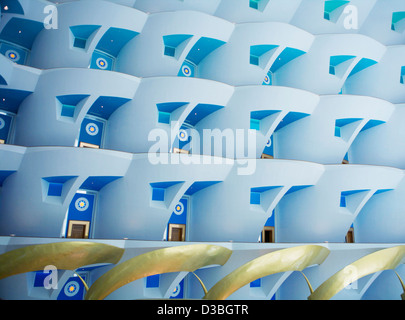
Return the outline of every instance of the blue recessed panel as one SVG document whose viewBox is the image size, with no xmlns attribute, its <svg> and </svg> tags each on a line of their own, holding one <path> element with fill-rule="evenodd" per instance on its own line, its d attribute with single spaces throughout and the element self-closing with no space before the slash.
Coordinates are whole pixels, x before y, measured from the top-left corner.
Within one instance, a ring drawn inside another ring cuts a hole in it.
<svg viewBox="0 0 405 320">
<path fill-rule="evenodd" d="M 154 187 L 153 189 L 152 187 L 152 201 L 164 201 L 165 199 L 165 188 L 158 188 Z"/>
<path fill-rule="evenodd" d="M 160 284 L 160 274 L 156 274 L 156 275 L 147 276 L 146 279 L 146 288 L 159 288 Z"/>
<path fill-rule="evenodd" d="M 259 3 L 260 0 L 249 0 L 249 7 L 254 9 L 258 9 Z"/>
<path fill-rule="evenodd" d="M 260 194 L 262 193 L 258 192 L 251 191 L 250 196 L 250 204 L 259 205 L 260 205 Z"/>
<path fill-rule="evenodd" d="M 152 195 L 152 200 L 155 201 L 164 201 L 165 199 L 165 193 L 167 189 L 180 183 L 183 183 L 180 181 L 167 181 L 165 182 L 158 182 L 150 183 Z"/>
<path fill-rule="evenodd" d="M 250 129 L 259 130 L 260 130 L 260 128 L 261 120 L 276 113 L 280 112 L 280 110 L 261 110 L 259 111 L 252 111 L 250 114 Z"/>
<path fill-rule="evenodd" d="M 250 283 L 250 287 L 252 288 L 256 288 L 261 287 L 261 278 L 255 280 L 251 282 Z"/>
<path fill-rule="evenodd" d="M 163 103 L 160 103 L 156 104 L 158 112 L 158 121 L 159 123 L 163 123 L 170 124 L 172 111 L 173 112 L 184 105 L 188 104 L 188 102 L 167 102 Z"/>
<path fill-rule="evenodd" d="M 250 64 L 259 66 L 260 62 L 260 57 L 264 55 L 266 53 L 278 47 L 278 45 L 275 45 L 264 44 L 260 45 L 254 45 L 250 47 Z"/>
<path fill-rule="evenodd" d="M 51 273 L 40 271 L 36 271 L 34 277 L 34 284 L 33 286 L 37 288 L 38 287 L 44 287 L 45 283 L 45 279 L 49 276 L 50 276 Z"/>
<path fill-rule="evenodd" d="M 176 48 L 168 46 L 165 46 L 164 49 L 164 55 L 168 56 L 175 57 L 176 52 Z"/>
<path fill-rule="evenodd" d="M 53 196 L 60 197 L 62 194 L 63 187 L 63 183 L 54 182 L 50 182 L 48 186 L 48 196 Z"/>
<path fill-rule="evenodd" d="M 251 54 L 250 57 L 249 63 L 253 65 L 259 66 L 259 57 L 255 56 Z"/>
<path fill-rule="evenodd" d="M 251 117 L 250 122 L 250 129 L 254 130 L 258 130 L 259 132 L 260 128 L 260 120 L 256 119 L 252 119 Z"/>
<path fill-rule="evenodd" d="M 404 28 L 402 27 L 401 29 L 400 25 L 402 24 L 402 26 L 404 25 L 403 21 L 405 20 L 405 11 L 401 11 L 397 12 L 393 12 L 392 15 L 391 30 L 395 31 L 402 32 Z"/>
<path fill-rule="evenodd" d="M 84 95 L 81 94 L 77 95 L 67 95 L 57 96 L 56 98 L 60 105 L 60 115 L 63 117 L 74 118 L 77 105 L 83 100 L 88 97 L 90 96 L 88 95 Z"/>
<path fill-rule="evenodd" d="M 73 37 L 73 47 L 85 50 L 88 46 L 88 41 L 92 34 L 96 32 L 101 26 L 97 25 L 78 25 L 76 26 L 71 26 L 70 29 L 71 32 Z"/>
<path fill-rule="evenodd" d="M 175 57 L 177 48 L 185 41 L 191 38 L 192 36 L 193 35 L 181 34 L 175 34 L 173 35 L 169 35 L 163 36 L 164 50 L 164 55 L 172 57 Z"/>
<path fill-rule="evenodd" d="M 341 128 L 339 126 L 335 126 L 334 136 L 335 135 L 337 137 L 341 137 Z"/>
<path fill-rule="evenodd" d="M 171 120 L 171 113 L 159 111 L 158 114 L 158 121 L 159 123 L 170 124 Z"/>
<path fill-rule="evenodd" d="M 324 6 L 324 19 L 332 21 L 336 21 L 338 16 L 339 16 L 345 5 L 346 5 L 351 2 L 349 1 L 335 0 L 331 0 L 329 1 L 325 1 Z"/>
<path fill-rule="evenodd" d="M 346 207 L 346 197 L 342 194 L 340 198 L 340 207 Z"/>
</svg>

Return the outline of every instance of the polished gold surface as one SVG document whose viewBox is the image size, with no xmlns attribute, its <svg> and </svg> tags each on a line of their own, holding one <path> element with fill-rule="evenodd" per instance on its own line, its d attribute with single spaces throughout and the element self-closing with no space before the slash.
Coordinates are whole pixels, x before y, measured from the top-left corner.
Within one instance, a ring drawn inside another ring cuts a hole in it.
<svg viewBox="0 0 405 320">
<path fill-rule="evenodd" d="M 86 291 L 90 290 L 89 289 L 89 288 L 86 282 L 85 281 L 79 274 L 75 273 L 75 277 L 76 275 L 81 281 L 84 286 Z"/>
<path fill-rule="evenodd" d="M 44 244 L 32 245 L 6 252 L 0 256 L 0 279 L 22 273 L 44 270 L 46 266 L 52 265 L 61 270 L 75 270 L 80 267 L 93 264 L 102 263 L 117 263 L 123 255 L 124 249 L 109 245 L 90 242 L 78 241 L 63 242 Z"/>
<path fill-rule="evenodd" d="M 110 270 L 97 279 L 90 288 L 85 297 L 86 300 L 101 300 L 119 288 L 133 281 L 152 275 L 173 272 L 187 271 L 192 272 L 202 267 L 212 265 L 224 265 L 231 255 L 232 251 L 226 248 L 220 246 L 200 244 L 195 245 L 189 245 L 177 246 L 156 250 L 142 254 L 121 263 Z"/>
<path fill-rule="evenodd" d="M 401 284 L 402 288 L 403 292 L 404 291 L 401 295 L 402 300 L 405 300 L 405 285 L 402 279 L 399 274 L 395 271 L 394 271 L 398 278 Z"/>
<path fill-rule="evenodd" d="M 204 294 L 208 294 L 206 293 L 208 292 L 205 285 L 201 279 L 193 272 L 192 273 L 196 278 L 199 282 L 204 292 Z"/>
<path fill-rule="evenodd" d="M 328 300 L 349 284 L 367 275 L 380 271 L 394 269 L 402 262 L 405 257 L 405 245 L 384 249 L 383 249 L 365 256 L 361 258 L 337 272 L 318 287 L 308 298 L 311 300 Z"/>
<path fill-rule="evenodd" d="M 301 271 L 309 266 L 322 263 L 329 254 L 329 250 L 323 246 L 313 245 L 304 245 L 275 251 L 256 258 L 236 269 L 214 285 L 204 297 L 204 299 L 215 300 L 223 300 L 242 287 L 257 279 L 273 274 L 289 271 Z"/>
</svg>

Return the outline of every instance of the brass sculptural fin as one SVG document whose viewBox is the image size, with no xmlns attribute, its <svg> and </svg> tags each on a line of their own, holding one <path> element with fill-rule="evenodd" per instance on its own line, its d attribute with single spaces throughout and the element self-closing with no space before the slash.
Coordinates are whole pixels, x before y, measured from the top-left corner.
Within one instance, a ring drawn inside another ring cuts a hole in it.
<svg viewBox="0 0 405 320">
<path fill-rule="evenodd" d="M 328 300 L 331 298 L 349 284 L 365 276 L 379 271 L 388 270 L 394 270 L 401 262 L 405 257 L 405 245 L 404 245 L 383 249 L 367 255 L 359 259 L 337 272 L 321 284 L 308 298 L 310 300 Z"/>
<path fill-rule="evenodd" d="M 304 245 L 275 251 L 256 258 L 238 268 L 223 278 L 212 287 L 204 297 L 204 299 L 213 300 L 223 300 L 243 286 L 255 280 L 265 276 L 281 272 L 292 271 L 301 271 L 307 267 L 316 264 L 321 264 L 329 254 L 329 250 L 323 246 L 315 245 Z"/>
<path fill-rule="evenodd" d="M 171 247 L 152 251 L 139 255 L 121 263 L 110 270 L 97 279 L 90 288 L 85 297 L 86 300 L 102 300 L 114 291 L 127 284 L 138 279 L 157 274 L 186 271 L 193 272 L 199 268 L 211 265 L 224 265 L 231 255 L 232 251 L 224 247 L 212 245 L 200 244 L 194 245 L 187 245 Z"/>
<path fill-rule="evenodd" d="M 102 263 L 118 263 L 124 253 L 124 249 L 110 245 L 91 242 L 79 241 L 69 241 L 63 242 L 32 245 L 9 251 L 0 255 L 0 279 L 22 273 L 43 270 L 47 266 L 52 265 L 61 270 L 75 270 L 80 267 L 93 264 Z"/>
</svg>

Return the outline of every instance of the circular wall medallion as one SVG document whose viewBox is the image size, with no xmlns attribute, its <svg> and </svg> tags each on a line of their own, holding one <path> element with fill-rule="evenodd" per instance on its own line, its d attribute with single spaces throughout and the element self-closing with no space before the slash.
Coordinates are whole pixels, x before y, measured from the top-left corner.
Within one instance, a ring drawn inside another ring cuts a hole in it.
<svg viewBox="0 0 405 320">
<path fill-rule="evenodd" d="M 74 281 L 70 281 L 65 285 L 64 292 L 66 296 L 71 297 L 76 295 L 79 291 L 80 287 L 78 282 Z"/>
<path fill-rule="evenodd" d="M 80 198 L 78 198 L 75 203 L 75 208 L 79 211 L 83 211 L 87 210 L 89 206 L 89 202 L 86 198 L 82 197 Z"/>
<path fill-rule="evenodd" d="M 185 142 L 183 141 L 187 141 L 188 139 L 188 134 L 186 130 L 182 129 L 180 129 L 178 135 L 179 140 Z"/>
<path fill-rule="evenodd" d="M 181 290 L 180 285 L 177 285 L 173 291 L 173 294 L 172 292 L 171 297 L 177 297 L 179 294 Z"/>
<path fill-rule="evenodd" d="M 4 119 L 0 118 L 0 130 L 4 128 L 5 127 L 5 123 Z"/>
<path fill-rule="evenodd" d="M 94 136 L 98 134 L 99 130 L 98 126 L 94 123 L 88 123 L 86 127 L 86 131 L 89 135 Z"/>
<path fill-rule="evenodd" d="M 106 59 L 102 58 L 98 58 L 96 61 L 96 64 L 99 68 L 104 70 L 108 68 L 108 63 Z"/>
<path fill-rule="evenodd" d="M 181 215 L 184 211 L 184 207 L 183 203 L 179 202 L 178 205 L 177 203 L 174 209 L 174 213 L 177 215 Z"/>
<path fill-rule="evenodd" d="M 192 72 L 190 67 L 186 65 L 185 64 L 182 68 L 182 73 L 186 76 L 188 77 L 191 76 Z"/>
<path fill-rule="evenodd" d="M 19 61 L 20 59 L 20 57 L 19 53 L 14 50 L 9 50 L 7 51 L 6 52 L 6 57 L 7 57 L 11 60 L 15 62 Z"/>
<path fill-rule="evenodd" d="M 266 144 L 266 147 L 270 147 L 271 145 L 271 139 L 269 139 Z"/>
<path fill-rule="evenodd" d="M 268 75 L 266 75 L 264 79 L 264 83 L 266 84 L 270 84 L 270 79 Z"/>
</svg>

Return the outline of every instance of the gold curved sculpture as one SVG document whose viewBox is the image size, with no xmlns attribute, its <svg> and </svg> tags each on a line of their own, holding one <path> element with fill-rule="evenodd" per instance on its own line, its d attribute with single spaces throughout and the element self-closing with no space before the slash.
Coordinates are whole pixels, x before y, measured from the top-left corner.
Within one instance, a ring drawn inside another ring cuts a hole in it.
<svg viewBox="0 0 405 320">
<path fill-rule="evenodd" d="M 226 263 L 232 253 L 232 251 L 224 247 L 212 245 L 197 244 L 195 245 L 188 245 L 172 247 L 160 249 L 145 253 L 130 259 L 116 266 L 97 279 L 90 288 L 85 297 L 86 300 L 102 300 L 114 291 L 127 284 L 138 279 L 152 275 L 164 273 L 185 271 L 192 272 L 202 267 L 215 264 L 222 265 Z"/>
<path fill-rule="evenodd" d="M 367 275 L 380 271 L 394 269 L 398 266 L 405 257 L 405 245 L 403 245 L 377 251 L 361 258 L 337 272 L 318 287 L 308 298 L 310 300 L 328 300 L 345 287 L 351 283 Z"/>
<path fill-rule="evenodd" d="M 395 271 L 394 271 L 398 278 L 401 284 L 402 288 L 403 292 L 404 291 L 401 295 L 402 300 L 405 300 L 405 285 L 402 279 L 399 274 Z"/>
<path fill-rule="evenodd" d="M 329 254 L 329 250 L 323 246 L 315 245 L 304 245 L 280 250 L 263 255 L 243 265 L 232 272 L 215 284 L 204 297 L 204 299 L 213 300 L 224 300 L 234 292 L 245 285 L 255 280 L 272 274 L 289 271 L 301 271 L 310 265 L 321 264 Z"/>
<path fill-rule="evenodd" d="M 105 244 L 77 241 L 64 242 L 32 245 L 9 251 L 0 255 L 0 279 L 22 273 L 43 270 L 47 265 L 52 265 L 61 270 L 75 270 L 80 267 L 98 263 L 117 263 L 121 258 L 124 252 L 124 249 Z"/>
</svg>

